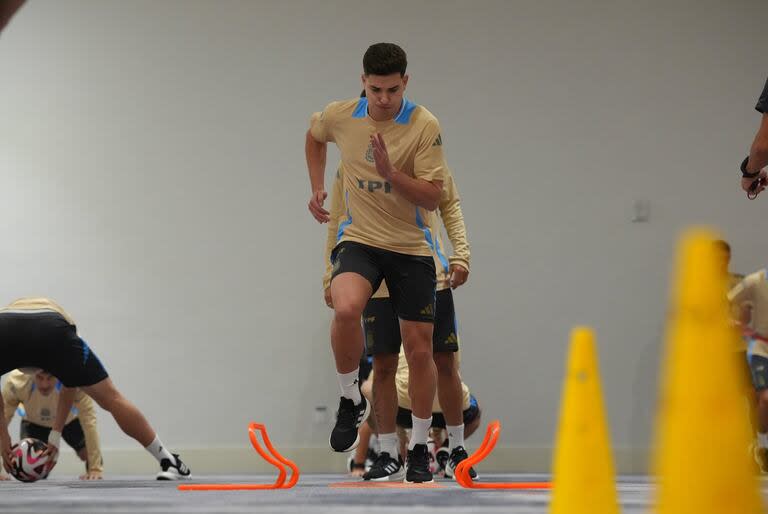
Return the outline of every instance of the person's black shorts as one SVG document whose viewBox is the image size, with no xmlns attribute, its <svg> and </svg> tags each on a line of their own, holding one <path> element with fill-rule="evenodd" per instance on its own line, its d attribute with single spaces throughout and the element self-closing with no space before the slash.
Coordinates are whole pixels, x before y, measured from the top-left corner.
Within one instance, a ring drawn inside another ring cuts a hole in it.
<svg viewBox="0 0 768 514">
<path fill-rule="evenodd" d="M 373 355 L 399 353 L 401 344 L 399 321 L 389 298 L 370 298 L 363 314 L 363 321 L 367 351 Z M 433 334 L 433 353 L 450 352 L 457 352 L 459 348 L 458 330 L 452 293 L 451 289 L 445 289 L 436 292 L 436 311 Z"/>
<path fill-rule="evenodd" d="M 481 413 L 477 400 L 473 395 L 470 395 L 470 403 L 469 408 L 463 411 L 463 421 L 464 425 L 468 425 L 477 419 Z M 396 425 L 401 428 L 412 429 L 412 411 L 399 406 L 396 418 Z M 432 413 L 432 428 L 446 428 L 446 422 L 443 413 Z"/>
<path fill-rule="evenodd" d="M 79 337 L 75 326 L 70 324 L 63 316 L 53 311 L 37 311 L 29 313 L 13 312 L 0 312 L 0 375 L 18 368 L 40 368 L 50 373 L 61 381 L 66 387 L 77 387 L 93 385 L 108 377 L 108 373 L 96 355 L 91 350 L 86 342 Z"/>
<path fill-rule="evenodd" d="M 79 419 L 75 418 L 71 422 L 64 426 L 62 433 L 62 437 L 68 445 L 78 452 L 86 447 L 85 436 L 81 425 Z M 32 423 L 26 420 L 22 420 L 20 426 L 20 439 L 27 438 L 34 438 L 46 442 L 48 438 L 51 428 Z"/>
<path fill-rule="evenodd" d="M 436 273 L 434 259 L 430 256 L 420 256 L 408 255 L 377 248 L 355 242 L 345 241 L 336 246 L 331 255 L 332 267 L 332 280 L 339 274 L 349 272 L 357 273 L 369 281 L 375 293 L 383 280 L 387 283 L 394 312 L 400 319 L 433 323 L 435 316 L 435 299 Z"/>
</svg>

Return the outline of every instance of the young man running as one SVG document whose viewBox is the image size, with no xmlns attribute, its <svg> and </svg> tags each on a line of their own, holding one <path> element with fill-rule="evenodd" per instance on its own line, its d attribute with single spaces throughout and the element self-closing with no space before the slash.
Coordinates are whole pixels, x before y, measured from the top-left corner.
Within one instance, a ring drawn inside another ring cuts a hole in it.
<svg viewBox="0 0 768 514">
<path fill-rule="evenodd" d="M 329 212 L 322 207 L 327 195 L 324 184 L 327 142 L 335 142 L 340 149 L 345 215 L 340 224 L 331 258 L 333 263 L 330 290 L 334 314 L 331 329 L 331 339 L 341 393 L 337 420 L 330 438 L 330 446 L 337 451 L 350 451 L 358 445 L 358 428 L 370 411 L 369 403 L 361 396 L 358 384 L 358 364 L 363 351 L 363 336 L 360 320 L 368 299 L 384 280 L 392 294 L 392 302 L 398 317 L 412 380 L 414 431 L 408 454 L 407 482 L 431 481 L 426 443 L 431 422 L 431 408 L 436 388 L 436 372 L 431 349 L 435 304 L 435 268 L 432 256 L 434 249 L 425 224 L 429 214 L 439 203 L 445 171 L 439 122 L 428 110 L 406 99 L 404 93 L 408 82 L 406 53 L 398 46 L 390 43 L 379 43 L 369 47 L 363 58 L 362 85 L 367 96 L 329 104 L 323 111 L 312 116 L 305 147 L 312 191 L 308 209 L 319 223 L 329 222 Z"/>
</svg>

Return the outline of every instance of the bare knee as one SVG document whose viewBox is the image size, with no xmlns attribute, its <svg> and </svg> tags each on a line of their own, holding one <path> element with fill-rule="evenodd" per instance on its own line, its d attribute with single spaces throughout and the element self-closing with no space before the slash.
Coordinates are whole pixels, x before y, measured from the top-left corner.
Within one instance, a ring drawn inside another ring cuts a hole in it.
<svg viewBox="0 0 768 514">
<path fill-rule="evenodd" d="M 409 367 L 423 367 L 432 364 L 433 360 L 431 341 L 430 344 L 412 344 L 407 347 L 405 353 L 406 353 L 406 357 Z"/>
<path fill-rule="evenodd" d="M 421 322 L 409 322 L 403 321 L 401 324 L 401 333 L 406 356 L 409 366 L 421 366 L 426 365 L 427 360 L 431 362 L 433 360 L 432 347 L 432 324 Z"/>
<path fill-rule="evenodd" d="M 363 308 L 354 302 L 339 300 L 338 302 L 334 300 L 334 323 L 339 324 L 359 324 L 361 316 L 362 316 Z"/>
</svg>

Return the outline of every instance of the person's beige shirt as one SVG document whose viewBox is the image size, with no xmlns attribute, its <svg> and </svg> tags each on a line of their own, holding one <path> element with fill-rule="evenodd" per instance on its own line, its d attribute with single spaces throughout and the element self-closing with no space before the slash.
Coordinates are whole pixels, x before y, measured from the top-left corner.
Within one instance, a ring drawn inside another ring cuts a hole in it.
<svg viewBox="0 0 768 514">
<path fill-rule="evenodd" d="M 391 162 L 396 169 L 414 178 L 429 181 L 444 181 L 446 168 L 439 122 L 427 109 L 404 99 L 400 112 L 394 119 L 380 122 L 372 119 L 367 112 L 367 99 L 363 97 L 344 101 L 332 102 L 320 113 L 314 113 L 309 124 L 312 138 L 320 142 L 335 142 L 341 154 L 342 202 L 342 216 L 338 226 L 337 242 L 352 241 L 395 252 L 411 255 L 430 256 L 434 252 L 428 236 L 429 211 L 415 205 L 402 196 L 376 172 L 370 136 L 376 133 L 382 134 Z"/>
</svg>

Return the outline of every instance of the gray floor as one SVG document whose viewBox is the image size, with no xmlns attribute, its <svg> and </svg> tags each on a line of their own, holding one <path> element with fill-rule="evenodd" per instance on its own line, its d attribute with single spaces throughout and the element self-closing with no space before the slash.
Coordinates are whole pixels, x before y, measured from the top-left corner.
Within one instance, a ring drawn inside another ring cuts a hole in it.
<svg viewBox="0 0 768 514">
<path fill-rule="evenodd" d="M 349 477 L 338 475 L 306 475 L 292 490 L 229 492 L 179 492 L 173 483 L 149 481 L 142 477 L 118 477 L 98 482 L 51 480 L 30 484 L 15 482 L 0 482 L 0 513 L 37 513 L 46 512 L 69 513 L 191 513 L 300 512 L 304 514 L 324 512 L 347 513 L 392 513 L 394 507 L 411 507 L 407 511 L 451 513 L 507 513 L 518 514 L 547 513 L 548 492 L 488 491 L 473 491 L 464 489 L 451 481 L 438 481 L 442 487 L 434 489 L 386 489 L 330 488 L 331 483 L 351 481 Z M 644 477 L 624 477 L 619 480 L 618 489 L 624 514 L 647 513 L 652 487 Z M 196 477 L 195 482 L 248 483 L 268 481 L 269 477 L 247 476 Z M 528 475 L 485 475 L 486 481 L 510 481 L 545 480 L 547 477 Z"/>
</svg>

